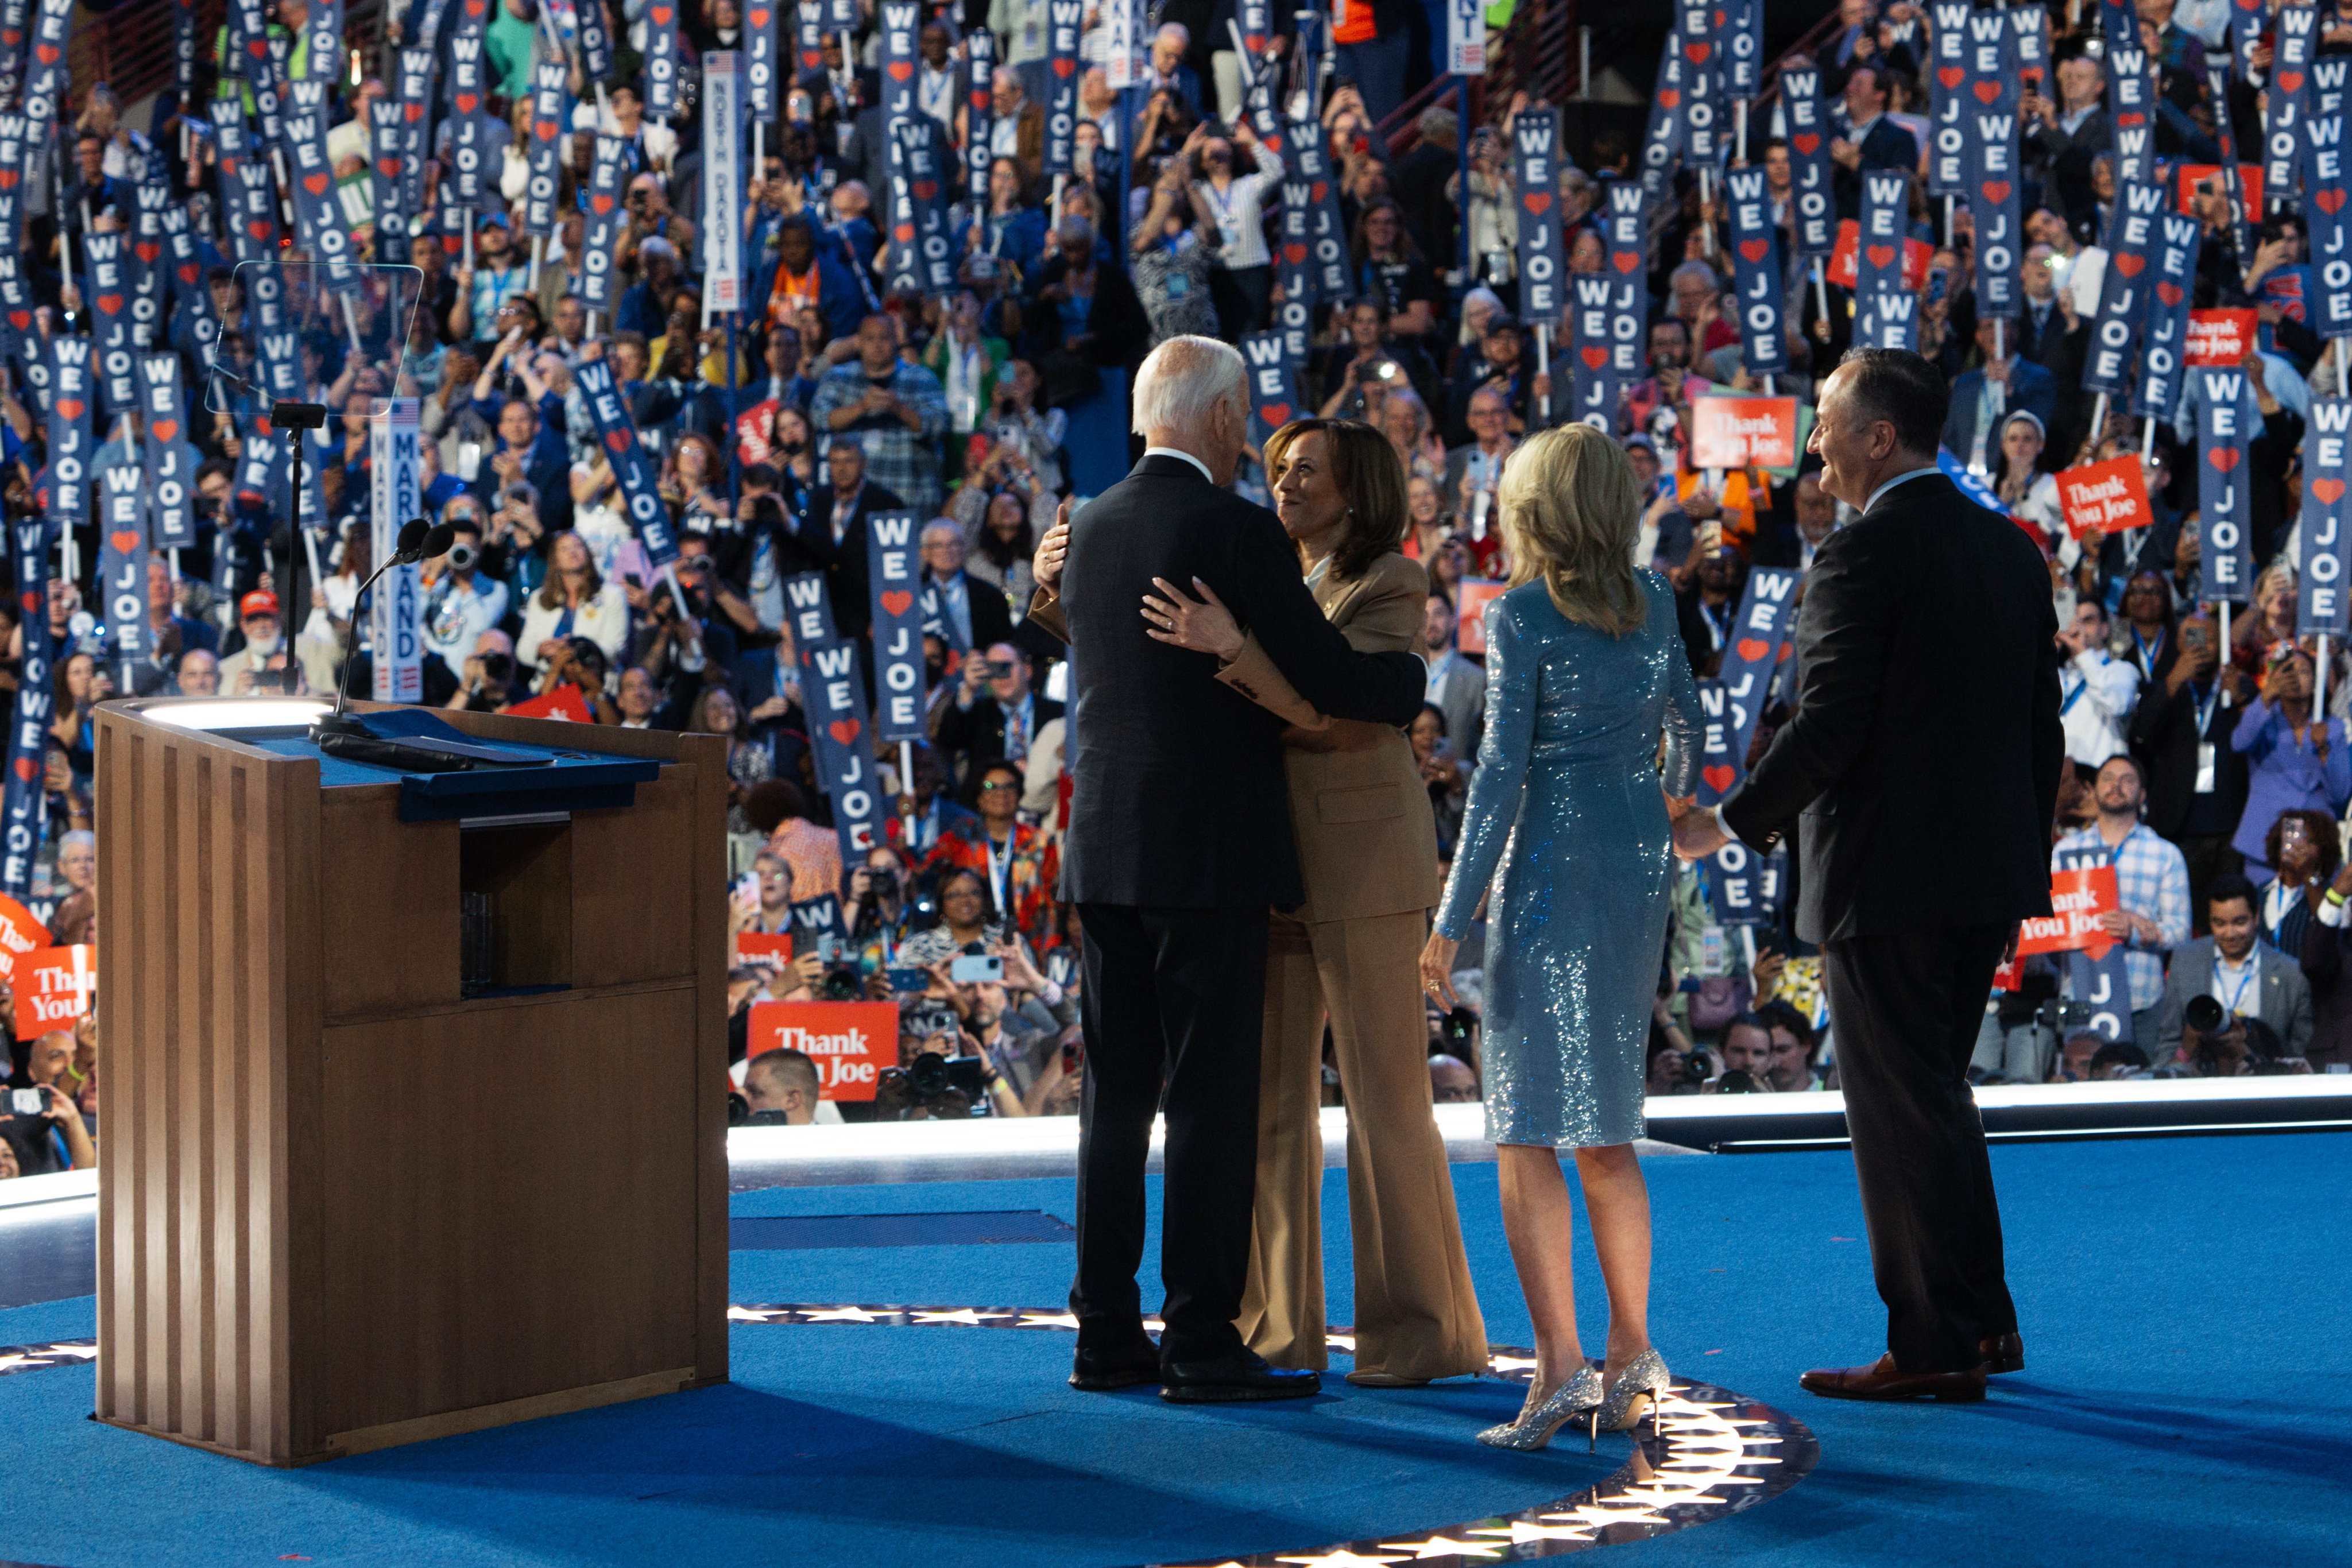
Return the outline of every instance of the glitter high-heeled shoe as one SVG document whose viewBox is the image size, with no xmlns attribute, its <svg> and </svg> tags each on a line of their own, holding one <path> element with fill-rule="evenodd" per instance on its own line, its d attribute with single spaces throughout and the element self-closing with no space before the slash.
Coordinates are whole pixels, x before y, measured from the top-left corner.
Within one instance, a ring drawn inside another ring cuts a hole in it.
<svg viewBox="0 0 2352 1568">
<path fill-rule="evenodd" d="M 1627 1364 L 1612 1383 L 1595 1420 L 1599 1431 L 1625 1431 L 1637 1426 L 1640 1418 L 1634 1401 L 1647 1396 L 1654 1430 L 1656 1427 L 1659 1401 L 1668 1389 L 1671 1377 L 1662 1357 L 1654 1348 L 1646 1350 Z"/>
<path fill-rule="evenodd" d="M 1525 1410 L 1516 1420 L 1486 1429 L 1476 1436 L 1483 1445 L 1533 1452 L 1546 1447 L 1561 1426 L 1579 1416 L 1587 1416 L 1599 1408 L 1604 1393 L 1600 1376 L 1591 1366 L 1583 1366 L 1532 1410 Z"/>
</svg>

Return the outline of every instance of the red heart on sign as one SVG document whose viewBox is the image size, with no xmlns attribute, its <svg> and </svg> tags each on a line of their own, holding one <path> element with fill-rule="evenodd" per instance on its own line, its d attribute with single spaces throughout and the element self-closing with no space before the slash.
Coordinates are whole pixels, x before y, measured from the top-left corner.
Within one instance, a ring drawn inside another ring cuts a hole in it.
<svg viewBox="0 0 2352 1568">
<path fill-rule="evenodd" d="M 304 186 L 315 196 L 323 196 L 331 184 L 331 176 L 323 172 L 316 172 L 304 176 Z"/>
<path fill-rule="evenodd" d="M 2161 302 L 2168 307 L 2178 306 L 2184 297 L 2184 292 L 2179 284 L 2168 280 L 2158 282 L 2156 290 Z"/>
<path fill-rule="evenodd" d="M 878 601 L 887 616 L 896 617 L 906 614 L 913 604 L 913 596 L 910 591 L 900 590 L 885 591 L 878 596 Z"/>
<path fill-rule="evenodd" d="M 26 310 L 17 310 L 9 312 L 8 319 L 12 327 L 20 331 L 28 330 L 30 326 L 30 312 Z"/>
<path fill-rule="evenodd" d="M 150 424 L 150 432 L 154 438 L 163 442 L 169 443 L 176 437 L 179 428 L 176 420 L 156 420 Z"/>
<path fill-rule="evenodd" d="M 755 8 L 749 13 L 750 26 L 755 29 L 763 29 L 767 26 L 771 13 L 765 8 Z"/>
<path fill-rule="evenodd" d="M 1657 92 L 1657 102 L 1670 110 L 1679 106 L 1679 89 L 1668 89 Z"/>
<path fill-rule="evenodd" d="M 2011 193 L 2012 186 L 2006 181 L 1989 182 L 1981 183 L 1980 192 L 1987 202 L 1997 204 L 2006 201 Z"/>
<path fill-rule="evenodd" d="M 1604 347 L 1586 347 L 1580 350 L 1580 356 L 1589 368 L 1597 371 L 1604 367 L 1609 357 L 1609 350 Z"/>
<path fill-rule="evenodd" d="M 390 157 L 378 161 L 376 167 L 378 173 L 386 180 L 397 179 L 400 172 L 401 161 L 396 157 Z"/>
<path fill-rule="evenodd" d="M 97 303 L 101 313 L 111 316 L 120 312 L 123 303 L 123 296 L 118 293 L 100 295 L 97 298 Z"/>
<path fill-rule="evenodd" d="M 18 181 L 18 172 L 14 169 L 0 170 L 0 190 L 15 188 Z"/>
<path fill-rule="evenodd" d="M 41 595 L 37 592 L 26 592 L 22 597 L 22 603 L 27 612 L 38 612 L 42 602 Z"/>
<path fill-rule="evenodd" d="M 1703 42 L 1685 45 L 1685 57 L 1696 65 L 1703 65 L 1711 55 L 1711 45 Z"/>
<path fill-rule="evenodd" d="M 13 766 L 16 775 L 22 780 L 29 784 L 38 773 L 38 767 L 30 757 L 19 757 L 15 759 Z"/>
<path fill-rule="evenodd" d="M 2331 507 L 2340 500 L 2346 490 L 2345 481 L 2329 479 L 2313 480 L 2311 486 L 2314 495 L 2325 504 Z"/>
<path fill-rule="evenodd" d="M 1552 193 L 1548 192 L 1529 192 L 1523 198 L 1523 204 L 1528 211 L 1533 214 L 1540 214 L 1548 211 L 1552 203 Z"/>
<path fill-rule="evenodd" d="M 1948 90 L 1957 89 L 1966 77 L 1965 68 L 1958 67 L 1945 67 L 1938 70 L 1937 78 L 1941 85 Z"/>
<path fill-rule="evenodd" d="M 1762 640 L 1751 638 L 1741 638 L 1735 645 L 1735 652 L 1740 659 L 1752 662 L 1765 658 L 1771 651 L 1771 645 Z"/>
<path fill-rule="evenodd" d="M 248 221 L 248 232 L 256 241 L 266 243 L 270 236 L 270 225 L 267 219 L 256 219 Z"/>
<path fill-rule="evenodd" d="M 590 198 L 592 209 L 597 215 L 602 216 L 610 213 L 614 204 L 614 198 L 608 193 L 594 193 Z"/>
<path fill-rule="evenodd" d="M 1974 84 L 1973 90 L 1980 102 L 1990 105 L 1999 98 L 2002 90 L 2001 84 L 1996 80 L 1980 80 Z"/>
<path fill-rule="evenodd" d="M 671 6 L 655 6 L 650 13 L 655 25 L 661 27 L 668 27 L 676 12 Z"/>
<path fill-rule="evenodd" d="M 910 78 L 913 73 L 913 67 L 910 61 L 898 60 L 889 62 L 886 68 L 887 73 L 893 79 L 903 82 Z M 1066 71 L 1059 74 L 1069 74 Z"/>
<path fill-rule="evenodd" d="M 200 275 L 200 268 L 197 264 L 190 263 L 181 266 L 176 271 L 182 285 L 191 287 L 194 287 Z"/>
<path fill-rule="evenodd" d="M 54 45 L 44 44 L 36 46 L 35 54 L 43 66 L 54 65 L 59 57 L 59 49 Z"/>
<path fill-rule="evenodd" d="M 143 242 L 133 246 L 134 252 L 142 263 L 152 267 L 159 258 L 161 252 L 161 245 L 153 242 Z"/>
<path fill-rule="evenodd" d="M 2297 71 L 2283 71 L 2276 77 L 2276 84 L 2282 91 L 2290 95 L 2299 91 L 2305 79 L 2304 73 Z"/>
<path fill-rule="evenodd" d="M 1302 244 L 1285 244 L 1284 254 L 1286 262 L 1293 266 L 1303 265 L 1308 255 L 1308 247 Z"/>
<path fill-rule="evenodd" d="M 893 238 L 899 244 L 912 244 L 916 232 L 912 225 L 900 225 L 893 229 Z"/>
<path fill-rule="evenodd" d="M 2331 187 L 2316 192 L 2313 197 L 2315 204 L 2332 216 L 2345 205 L 2347 193 L 2343 187 Z"/>
<path fill-rule="evenodd" d="M 425 107 L 420 102 L 411 102 L 404 105 L 405 119 L 412 124 L 422 120 Z"/>
<path fill-rule="evenodd" d="M 59 399 L 55 405 L 58 413 L 68 422 L 77 421 L 82 418 L 86 410 L 86 404 L 81 399 Z"/>
<path fill-rule="evenodd" d="M 609 450 L 617 455 L 626 452 L 632 440 L 628 432 L 617 429 L 605 434 L 604 440 Z"/>
<path fill-rule="evenodd" d="M 1867 247 L 1865 253 L 1871 267 L 1883 268 L 1894 264 L 1896 253 L 1893 246 L 1874 245 Z"/>
<path fill-rule="evenodd" d="M 1741 256 L 1752 263 L 1761 263 L 1769 253 L 1769 241 L 1761 239 L 1741 241 L 1738 248 Z"/>
<path fill-rule="evenodd" d="M 1801 155 L 1810 156 L 1815 152 L 1821 144 L 1821 138 L 1818 132 L 1803 132 L 1790 138 L 1791 144 Z"/>
<path fill-rule="evenodd" d="M 140 535 L 134 531 L 116 530 L 108 535 L 110 543 L 118 553 L 128 554 L 138 549 L 141 542 Z"/>
<path fill-rule="evenodd" d="M 1313 204 L 1319 204 L 1325 200 L 1328 191 L 1328 183 L 1318 181 L 1311 183 L 1310 197 Z"/>
<path fill-rule="evenodd" d="M 541 121 L 534 124 L 534 133 L 537 140 L 543 141 L 553 141 L 557 133 L 557 127 L 554 121 Z"/>
<path fill-rule="evenodd" d="M 1736 779 L 1736 772 L 1733 767 L 1727 764 L 1708 767 L 1702 769 L 1702 777 L 1706 783 L 1718 794 L 1728 790 Z"/>
<path fill-rule="evenodd" d="M 2145 267 L 2145 256 L 2131 253 L 2119 253 L 2113 259 L 2113 265 L 2121 275 L 2128 278 L 2136 277 Z"/>
<path fill-rule="evenodd" d="M 1277 429 L 1290 421 L 1294 411 L 1286 402 L 1268 404 L 1261 411 L 1261 416 L 1269 426 Z"/>
<path fill-rule="evenodd" d="M 469 114 L 475 112 L 479 101 L 478 95 L 471 93 L 460 93 L 456 96 L 456 106 L 461 114 Z"/>
<path fill-rule="evenodd" d="M 1627 251 L 1612 252 L 1612 265 L 1622 273 L 1629 274 L 1638 269 L 1641 264 L 1639 252 Z"/>
<path fill-rule="evenodd" d="M 1076 59 L 1068 57 L 1058 57 L 1052 60 L 1052 68 L 1055 75 L 1066 78 L 1074 74 L 1076 65 Z"/>
<path fill-rule="evenodd" d="M 829 734 L 841 745 L 847 746 L 854 743 L 862 727 L 858 720 L 852 718 L 834 721 L 828 727 Z"/>
<path fill-rule="evenodd" d="M 2218 472 L 2226 473 L 2232 471 L 2238 465 L 2241 455 L 2238 449 L 2228 447 L 2215 447 L 2208 451 L 2207 460 Z"/>
<path fill-rule="evenodd" d="M 935 198 L 939 193 L 939 183 L 935 181 L 920 181 L 915 183 L 912 188 L 913 193 L 918 200 L 928 202 Z"/>
</svg>

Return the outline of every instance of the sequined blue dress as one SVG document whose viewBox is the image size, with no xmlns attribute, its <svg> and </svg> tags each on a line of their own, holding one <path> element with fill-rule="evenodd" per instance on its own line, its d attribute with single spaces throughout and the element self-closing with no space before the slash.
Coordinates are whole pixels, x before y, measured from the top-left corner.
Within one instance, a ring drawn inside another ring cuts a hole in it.
<svg viewBox="0 0 2352 1568">
<path fill-rule="evenodd" d="M 1649 604 L 1643 626 L 1620 638 L 1566 619 L 1538 580 L 1510 591 L 1486 608 L 1487 722 L 1436 930 L 1457 940 L 1465 935 L 1491 881 L 1484 976 L 1482 1061 L 1488 1139 L 1500 1143 L 1584 1147 L 1625 1143 L 1643 1135 L 1646 1042 L 1667 924 L 1674 855 L 1662 789 L 1686 796 L 1697 758 L 1698 702 L 1669 588 L 1655 572 L 1639 573 Z"/>
</svg>

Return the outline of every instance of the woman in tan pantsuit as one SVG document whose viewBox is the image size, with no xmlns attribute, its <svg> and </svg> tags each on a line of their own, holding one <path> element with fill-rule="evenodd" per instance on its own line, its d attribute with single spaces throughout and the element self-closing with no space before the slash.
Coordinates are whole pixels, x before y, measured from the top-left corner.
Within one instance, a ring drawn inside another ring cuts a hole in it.
<svg viewBox="0 0 2352 1568">
<path fill-rule="evenodd" d="M 1444 1144 L 1433 1119 L 1425 1016 L 1414 966 L 1439 888 L 1434 821 L 1409 743 L 1400 730 L 1320 716 L 1212 598 L 1201 604 L 1164 582 L 1145 611 L 1158 639 L 1220 655 L 1220 679 L 1285 718 L 1290 809 L 1307 902 L 1272 916 L 1266 980 L 1253 1261 L 1238 1326 L 1252 1349 L 1277 1366 L 1323 1369 L 1326 1356 L 1320 1204 L 1324 1154 L 1318 1117 L 1322 1030 L 1328 1010 L 1348 1115 L 1348 1174 L 1355 1275 L 1355 1383 L 1387 1387 L 1482 1372 L 1487 1364 L 1485 1332 L 1464 1253 Z M 1428 580 L 1422 567 L 1396 551 L 1408 518 L 1404 476 L 1391 446 L 1363 423 L 1306 419 L 1277 430 L 1264 450 L 1279 518 L 1297 547 L 1309 586 L 1329 620 L 1359 652 L 1422 651 Z"/>
</svg>

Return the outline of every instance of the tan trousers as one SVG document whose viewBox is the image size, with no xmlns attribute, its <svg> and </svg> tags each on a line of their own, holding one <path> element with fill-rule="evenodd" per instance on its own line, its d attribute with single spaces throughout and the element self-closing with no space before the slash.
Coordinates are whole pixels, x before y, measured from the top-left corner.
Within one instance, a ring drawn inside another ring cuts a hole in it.
<svg viewBox="0 0 2352 1568">
<path fill-rule="evenodd" d="M 1485 1332 L 1462 1244 L 1444 1142 L 1433 1123 L 1424 1017 L 1416 975 L 1425 921 L 1421 912 L 1309 925 L 1276 912 L 1269 932 L 1252 1262 L 1237 1326 L 1250 1347 L 1277 1366 L 1321 1370 L 1327 1364 L 1320 1207 L 1324 1153 L 1318 1120 L 1321 1035 L 1328 1006 L 1348 1115 L 1348 1178 L 1355 1270 L 1356 1369 L 1421 1379 L 1477 1374 L 1487 1364 Z"/>
</svg>

